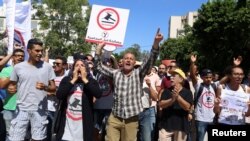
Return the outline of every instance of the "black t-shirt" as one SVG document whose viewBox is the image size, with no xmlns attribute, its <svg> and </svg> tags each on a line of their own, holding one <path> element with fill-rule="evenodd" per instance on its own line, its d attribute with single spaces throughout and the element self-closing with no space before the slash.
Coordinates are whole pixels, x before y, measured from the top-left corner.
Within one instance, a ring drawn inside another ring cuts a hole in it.
<svg viewBox="0 0 250 141">
<path fill-rule="evenodd" d="M 161 128 L 163 128 L 167 131 L 183 131 L 187 133 L 188 133 L 189 129 L 187 115 L 188 115 L 188 111 L 183 110 L 177 101 L 175 101 L 171 106 L 162 109 L 162 120 L 160 124 Z M 180 96 L 189 103 L 192 104 L 193 102 L 193 97 L 191 91 L 185 88 L 183 88 L 180 92 Z M 167 89 L 165 89 L 161 97 L 161 100 L 167 100 L 171 98 L 172 96 L 171 91 Z"/>
<path fill-rule="evenodd" d="M 0 113 L 3 109 L 3 103 L 1 98 L 0 101 Z"/>
</svg>

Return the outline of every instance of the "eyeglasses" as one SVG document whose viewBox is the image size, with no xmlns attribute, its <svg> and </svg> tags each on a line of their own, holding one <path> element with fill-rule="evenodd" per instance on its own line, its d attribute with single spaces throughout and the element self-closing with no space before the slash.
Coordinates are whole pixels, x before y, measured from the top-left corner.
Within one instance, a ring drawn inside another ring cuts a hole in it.
<svg viewBox="0 0 250 141">
<path fill-rule="evenodd" d="M 232 73 L 233 76 L 242 77 L 244 77 L 244 74 L 242 73 Z"/>
<path fill-rule="evenodd" d="M 63 64 L 58 62 L 53 62 L 53 65 L 60 66 L 58 65 Z"/>
<path fill-rule="evenodd" d="M 177 66 L 168 66 L 168 68 L 172 69 L 173 68 Z"/>
<path fill-rule="evenodd" d="M 24 58 L 24 55 L 15 54 L 15 55 L 13 56 L 18 57 Z"/>
</svg>

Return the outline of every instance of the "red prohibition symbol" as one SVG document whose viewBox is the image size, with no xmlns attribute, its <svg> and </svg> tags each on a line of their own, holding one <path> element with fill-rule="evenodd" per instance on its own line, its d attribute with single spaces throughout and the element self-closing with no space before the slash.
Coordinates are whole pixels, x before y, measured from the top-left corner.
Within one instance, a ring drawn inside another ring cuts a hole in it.
<svg viewBox="0 0 250 141">
<path fill-rule="evenodd" d="M 97 23 L 100 28 L 104 30 L 110 30 L 114 29 L 119 23 L 120 19 L 118 12 L 115 9 L 111 8 L 106 8 L 102 10 L 98 13 L 97 18 Z"/>
</svg>

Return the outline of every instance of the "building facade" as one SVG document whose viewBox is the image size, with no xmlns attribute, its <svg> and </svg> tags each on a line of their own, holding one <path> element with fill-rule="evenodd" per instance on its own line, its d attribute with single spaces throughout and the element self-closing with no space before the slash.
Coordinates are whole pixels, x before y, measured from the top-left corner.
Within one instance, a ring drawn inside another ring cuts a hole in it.
<svg viewBox="0 0 250 141">
<path fill-rule="evenodd" d="M 198 12 L 196 11 L 192 12 L 188 12 L 185 16 L 171 16 L 169 22 L 169 38 L 176 38 L 180 36 L 184 35 L 184 26 L 187 25 L 191 26 L 192 27 L 194 22 L 197 20 L 198 16 Z"/>
</svg>

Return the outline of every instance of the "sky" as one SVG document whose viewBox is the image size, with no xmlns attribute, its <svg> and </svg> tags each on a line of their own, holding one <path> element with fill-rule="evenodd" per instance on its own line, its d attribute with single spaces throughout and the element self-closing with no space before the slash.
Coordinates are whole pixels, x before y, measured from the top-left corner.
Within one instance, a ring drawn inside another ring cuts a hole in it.
<svg viewBox="0 0 250 141">
<path fill-rule="evenodd" d="M 168 29 L 170 16 L 182 16 L 186 14 L 191 11 L 196 11 L 200 8 L 202 4 L 207 2 L 209 0 L 88 0 L 91 5 L 93 4 L 113 7 L 126 9 L 130 9 L 126 32 L 124 43 L 123 47 L 120 47 L 115 50 L 115 52 L 119 52 L 124 50 L 134 44 L 139 44 L 142 50 L 150 50 L 152 46 L 155 34 L 159 26 L 161 32 L 164 36 L 164 40 L 168 38 Z"/>
<path fill-rule="evenodd" d="M 139 44 L 142 50 L 150 50 L 152 46 L 154 38 L 157 28 L 160 28 L 161 33 L 164 35 L 164 40 L 168 39 L 168 29 L 170 16 L 182 16 L 186 14 L 191 11 L 196 11 L 200 8 L 202 4 L 207 2 L 209 0 L 89 0 L 90 5 L 94 4 L 99 5 L 127 9 L 129 10 L 129 15 L 124 42 L 123 46 L 116 49 L 115 52 L 119 52 L 124 50 L 134 44 Z M 2 5 L 2 0 L 0 0 L 0 5 Z M 16 1 L 22 1 L 18 0 Z"/>
</svg>

